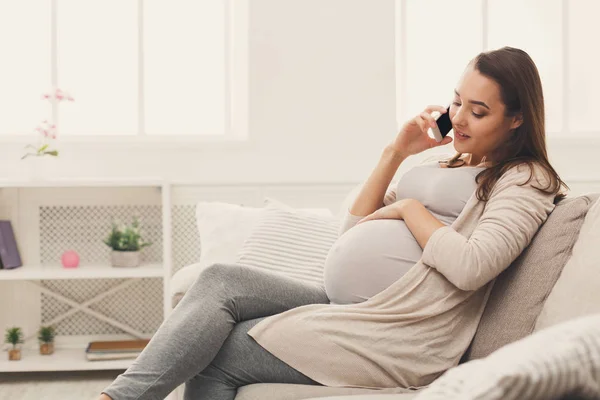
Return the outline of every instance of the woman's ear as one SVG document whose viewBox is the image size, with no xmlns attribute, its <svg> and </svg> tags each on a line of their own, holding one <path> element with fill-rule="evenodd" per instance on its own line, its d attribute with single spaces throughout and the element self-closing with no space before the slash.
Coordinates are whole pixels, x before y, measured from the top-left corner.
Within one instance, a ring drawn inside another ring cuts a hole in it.
<svg viewBox="0 0 600 400">
<path fill-rule="evenodd" d="M 512 120 L 510 130 L 514 130 L 520 127 L 523 123 L 523 117 L 522 113 L 518 113 L 516 116 L 512 117 Z"/>
</svg>

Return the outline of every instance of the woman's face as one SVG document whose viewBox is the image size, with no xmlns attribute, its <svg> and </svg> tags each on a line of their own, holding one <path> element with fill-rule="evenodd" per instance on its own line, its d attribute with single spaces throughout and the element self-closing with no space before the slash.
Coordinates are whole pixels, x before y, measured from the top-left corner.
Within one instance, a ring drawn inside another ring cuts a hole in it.
<svg viewBox="0 0 600 400">
<path fill-rule="evenodd" d="M 450 117 L 453 125 L 454 135 L 454 147 L 457 152 L 471 154 L 470 164 L 478 164 L 485 155 L 488 161 L 493 151 L 503 144 L 521 123 L 521 117 L 505 117 L 506 108 L 501 98 L 499 85 L 491 79 L 481 74 L 470 65 L 465 71 L 458 84 L 450 109 Z"/>
</svg>

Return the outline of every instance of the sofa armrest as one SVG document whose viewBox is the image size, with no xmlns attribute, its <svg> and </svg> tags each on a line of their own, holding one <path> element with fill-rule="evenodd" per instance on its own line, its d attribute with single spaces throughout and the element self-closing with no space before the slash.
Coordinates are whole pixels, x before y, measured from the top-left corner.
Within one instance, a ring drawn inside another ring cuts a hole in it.
<svg viewBox="0 0 600 400">
<path fill-rule="evenodd" d="M 202 262 L 187 265 L 178 270 L 171 278 L 170 287 L 170 296 L 172 309 L 176 306 L 199 275 L 204 266 Z"/>
</svg>

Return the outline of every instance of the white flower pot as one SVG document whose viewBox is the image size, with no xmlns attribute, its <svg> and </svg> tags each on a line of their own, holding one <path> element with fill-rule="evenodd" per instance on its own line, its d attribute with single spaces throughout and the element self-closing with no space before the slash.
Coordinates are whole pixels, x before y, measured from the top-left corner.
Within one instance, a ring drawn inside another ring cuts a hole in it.
<svg viewBox="0 0 600 400">
<path fill-rule="evenodd" d="M 111 253 L 111 263 L 113 267 L 127 267 L 125 268 L 134 267 L 138 267 L 140 264 L 140 251 L 117 251 L 113 250 Z"/>
</svg>

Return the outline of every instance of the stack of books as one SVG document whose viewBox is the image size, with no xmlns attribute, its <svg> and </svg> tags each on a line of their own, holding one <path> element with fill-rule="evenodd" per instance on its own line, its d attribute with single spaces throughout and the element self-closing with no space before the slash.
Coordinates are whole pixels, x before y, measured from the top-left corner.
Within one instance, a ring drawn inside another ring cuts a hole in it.
<svg viewBox="0 0 600 400">
<path fill-rule="evenodd" d="M 86 350 L 86 358 L 91 361 L 102 360 L 136 359 L 148 343 L 149 339 L 147 340 L 135 340 L 113 341 L 98 341 L 90 342 Z"/>
</svg>

